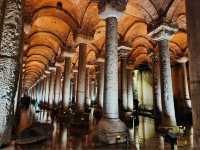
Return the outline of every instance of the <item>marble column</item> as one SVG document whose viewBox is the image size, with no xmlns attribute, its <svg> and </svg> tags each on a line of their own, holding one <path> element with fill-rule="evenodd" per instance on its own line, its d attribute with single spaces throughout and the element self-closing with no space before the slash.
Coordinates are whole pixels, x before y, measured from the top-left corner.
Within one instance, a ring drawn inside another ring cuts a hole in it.
<svg viewBox="0 0 200 150">
<path fill-rule="evenodd" d="M 104 92 L 103 113 L 103 117 L 100 121 L 97 127 L 97 136 L 100 141 L 105 143 L 110 144 L 125 142 L 126 140 L 127 133 L 127 129 L 125 125 L 119 118 L 118 94 L 118 50 L 117 52 L 118 44 L 118 40 L 117 27 L 118 25 L 117 18 L 118 17 L 109 12 L 113 12 L 120 13 L 115 8 L 108 4 L 102 13 L 100 14 L 102 18 L 104 18 L 106 22 L 106 33 L 105 48 L 106 46 L 105 55 L 105 73 L 104 88 Z M 121 137 L 117 140 L 116 137 Z"/>
<path fill-rule="evenodd" d="M 103 108 L 103 104 L 104 94 L 104 63 L 100 63 L 99 66 L 98 82 L 98 107 L 99 105 L 102 109 Z"/>
<path fill-rule="evenodd" d="M 200 148 L 200 100 L 200 91 L 199 93 L 200 85 L 200 60 L 200 51 L 199 53 L 200 45 L 200 41 L 199 43 L 200 35 L 200 20 L 199 16 L 200 12 L 200 1 L 198 0 L 186 0 L 186 5 L 187 23 L 188 39 L 189 49 L 190 53 L 189 57 L 190 77 L 191 100 L 192 104 L 193 127 L 193 147 L 194 150 L 199 150 Z"/>
<path fill-rule="evenodd" d="M 56 71 L 55 83 L 54 92 L 54 97 L 55 105 L 58 105 L 60 101 L 60 94 L 61 80 L 62 72 L 61 71 L 61 67 L 59 66 L 57 66 Z"/>
<path fill-rule="evenodd" d="M 79 45 L 79 54 L 78 71 L 77 92 L 77 102 L 76 100 L 77 107 L 79 112 L 84 112 L 85 98 L 85 85 L 86 69 L 86 55 L 87 45 L 82 43 L 80 44 Z"/>
<path fill-rule="evenodd" d="M 127 63 L 126 58 L 122 58 L 121 63 L 121 65 L 122 69 L 121 67 L 122 71 L 122 98 L 123 110 L 126 111 L 127 111 L 128 107 L 128 102 L 127 87 L 127 71 L 126 67 Z"/>
<path fill-rule="evenodd" d="M 128 111 L 131 111 L 132 112 L 134 108 L 133 104 L 134 104 L 133 89 L 133 73 L 132 69 L 128 69 L 127 72 L 127 81 L 128 81 L 127 85 L 128 83 L 127 88 L 128 88 L 127 90 L 128 92 L 127 93 L 128 101 L 127 99 L 128 103 L 127 101 L 128 107 L 127 105 Z"/>
<path fill-rule="evenodd" d="M 90 70 L 91 69 L 87 68 L 86 73 L 86 104 L 89 108 L 91 105 L 91 99 L 90 92 L 91 88 L 90 83 L 91 82 L 90 75 Z"/>
<path fill-rule="evenodd" d="M 70 103 L 70 87 L 71 71 L 72 67 L 71 66 L 71 58 L 66 57 L 65 59 L 64 74 L 63 84 L 62 93 L 62 99 L 64 106 L 64 107 L 68 108 Z"/>
<path fill-rule="evenodd" d="M 170 59 L 169 46 L 169 41 L 171 34 L 172 33 L 176 31 L 174 29 L 164 25 L 162 25 L 156 29 L 152 32 L 150 33 L 152 37 L 156 40 L 157 40 L 159 49 L 160 67 L 160 75 L 161 89 L 162 107 L 163 111 L 162 116 L 162 125 L 165 126 L 176 126 L 176 121 L 174 104 L 173 91 L 172 86 L 171 67 Z"/>
<path fill-rule="evenodd" d="M 156 116 L 160 118 L 157 119 L 161 119 L 160 116 L 162 112 L 162 108 L 161 93 L 160 77 L 160 66 L 159 57 L 157 52 L 155 52 L 154 56 L 153 54 L 152 62 L 153 62 L 152 66 L 153 82 L 153 93 L 154 103 L 155 115 L 158 115 Z"/>
<path fill-rule="evenodd" d="M 53 108 L 54 102 L 55 102 L 54 97 L 55 82 L 56 76 L 56 67 L 51 67 L 50 71 L 51 71 L 50 77 L 50 81 L 49 94 L 49 98 L 48 96 L 49 102 L 49 107 L 52 108 Z"/>
<path fill-rule="evenodd" d="M 0 17 L 0 24 L 3 24 L 0 28 L 1 34 L 0 32 L 1 37 L 0 50 L 0 83 L 1 87 L 0 94 L 0 147 L 4 145 L 9 143 L 11 139 L 11 132 L 13 123 L 14 109 L 14 97 L 16 93 L 17 87 L 17 83 L 19 75 L 20 61 L 20 55 L 22 51 L 22 37 L 23 33 L 22 22 L 22 7 L 20 2 L 21 1 L 17 2 L 13 0 L 6 0 L 8 1 L 3 1 L 7 4 L 2 8 L 5 8 L 4 16 L 2 21 Z"/>
</svg>

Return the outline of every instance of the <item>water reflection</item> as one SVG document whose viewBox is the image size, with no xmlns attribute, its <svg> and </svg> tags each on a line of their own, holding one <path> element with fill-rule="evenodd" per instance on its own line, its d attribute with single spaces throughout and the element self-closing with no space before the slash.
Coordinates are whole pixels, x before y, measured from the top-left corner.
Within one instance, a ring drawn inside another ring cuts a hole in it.
<svg viewBox="0 0 200 150">
<path fill-rule="evenodd" d="M 133 128 L 129 128 L 129 135 L 128 144 L 116 145 L 107 146 L 99 147 L 96 144 L 93 139 L 93 130 L 95 130 L 94 123 L 88 123 L 93 126 L 89 131 L 82 131 L 83 129 L 71 126 L 72 127 L 67 127 L 64 123 L 55 121 L 51 124 L 55 127 L 52 133 L 52 137 L 51 137 L 46 141 L 45 141 L 35 144 L 19 146 L 11 146 L 11 150 L 93 150 L 148 150 L 171 150 L 170 145 L 164 142 L 164 138 L 155 133 L 155 124 L 153 119 L 145 117 L 140 117 L 139 120 L 139 125 Z M 179 148 L 177 149 L 182 150 L 189 150 L 191 145 L 192 139 L 192 130 L 190 130 L 187 134 L 187 136 L 180 137 L 178 142 Z M 40 115 L 40 120 L 43 122 L 50 121 L 49 117 L 50 115 L 46 112 L 42 112 L 42 115 Z"/>
</svg>

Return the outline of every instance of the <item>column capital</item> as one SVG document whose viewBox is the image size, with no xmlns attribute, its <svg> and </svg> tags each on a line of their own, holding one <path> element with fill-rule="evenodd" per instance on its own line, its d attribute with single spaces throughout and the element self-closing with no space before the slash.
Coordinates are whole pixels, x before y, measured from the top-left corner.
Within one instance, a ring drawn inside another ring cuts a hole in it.
<svg viewBox="0 0 200 150">
<path fill-rule="evenodd" d="M 101 57 L 97 57 L 96 62 L 97 63 L 101 64 L 99 63 L 105 63 L 105 58 Z"/>
<path fill-rule="evenodd" d="M 189 61 L 189 58 L 184 56 L 185 57 L 182 57 L 175 60 L 179 63 L 185 63 Z"/>
<path fill-rule="evenodd" d="M 61 56 L 65 58 L 70 58 L 74 57 L 74 56 L 76 53 L 72 51 L 62 51 Z"/>
<path fill-rule="evenodd" d="M 49 66 L 48 68 L 50 72 L 55 72 L 56 71 L 56 67 L 54 66 Z"/>
<path fill-rule="evenodd" d="M 164 40 L 170 40 L 170 39 L 172 35 L 173 34 L 178 31 L 178 29 L 165 25 L 160 25 L 160 26 L 155 29 L 155 30 L 152 31 L 147 35 L 150 36 L 153 40 L 157 41 Z"/>
<path fill-rule="evenodd" d="M 124 45 L 120 46 L 116 49 L 118 49 L 118 56 L 122 58 L 126 59 L 129 53 L 131 52 L 132 48 L 131 47 L 123 46 Z"/>
</svg>

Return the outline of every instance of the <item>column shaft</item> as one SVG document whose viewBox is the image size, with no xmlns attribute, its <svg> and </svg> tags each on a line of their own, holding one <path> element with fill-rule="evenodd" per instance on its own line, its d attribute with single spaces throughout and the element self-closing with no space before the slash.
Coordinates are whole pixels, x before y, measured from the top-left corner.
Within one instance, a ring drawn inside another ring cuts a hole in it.
<svg viewBox="0 0 200 150">
<path fill-rule="evenodd" d="M 165 125 L 170 126 L 174 126 L 176 125 L 176 121 L 174 103 L 173 94 L 172 83 L 170 58 L 168 43 L 169 41 L 165 39 L 163 39 L 159 41 L 158 42 L 160 53 L 160 69 L 161 85 L 161 89 L 162 107 L 163 111 L 162 124 Z"/>
<path fill-rule="evenodd" d="M 61 80 L 61 68 L 59 67 L 57 67 L 56 70 L 55 84 L 54 91 L 54 98 L 55 104 L 58 104 L 60 100 L 60 94 Z"/>
<path fill-rule="evenodd" d="M 188 75 L 187 70 L 186 63 L 183 63 L 181 64 L 183 69 L 184 85 L 184 96 L 186 103 L 187 108 L 191 108 L 191 103 L 189 90 L 188 79 Z"/>
<path fill-rule="evenodd" d="M 69 106 L 70 98 L 70 84 L 71 68 L 71 58 L 65 58 L 65 62 L 64 75 L 63 85 L 62 94 L 63 92 L 62 97 L 63 103 L 65 107 L 68 107 Z"/>
<path fill-rule="evenodd" d="M 86 69 L 86 50 L 87 46 L 84 44 L 79 44 L 79 54 L 78 71 L 78 77 L 77 98 L 77 103 L 78 109 L 81 113 L 82 112 L 84 111 L 85 99 L 85 85 Z"/>
<path fill-rule="evenodd" d="M 98 78 L 99 76 L 98 81 L 98 91 L 99 89 L 98 94 L 98 105 L 102 108 L 103 108 L 103 104 L 104 94 L 104 64 L 100 64 L 99 69 L 99 73 Z"/>
<path fill-rule="evenodd" d="M 124 57 L 122 60 L 122 66 L 121 64 L 122 70 L 122 94 L 123 108 L 126 112 L 128 108 L 128 103 L 127 88 L 127 73 L 126 64 L 126 60 Z"/>
<path fill-rule="evenodd" d="M 49 98 L 49 103 L 50 107 L 52 107 L 54 103 L 54 95 L 55 83 L 55 79 L 56 75 L 55 70 L 52 70 L 50 76 L 50 83 L 49 92 L 49 96 L 48 100 Z"/>
<path fill-rule="evenodd" d="M 105 58 L 106 56 L 105 66 L 105 70 L 104 97 L 104 102 L 103 106 L 104 112 L 104 117 L 109 118 L 119 118 L 118 99 L 118 54 L 117 49 L 118 45 L 117 32 L 117 18 L 113 17 L 110 17 L 106 19 L 106 51 Z"/>
<path fill-rule="evenodd" d="M 153 87 L 154 103 L 155 111 L 156 115 L 158 112 L 158 115 L 160 115 L 162 111 L 162 106 L 161 95 L 160 74 L 160 63 L 158 59 L 157 61 L 157 56 L 158 55 L 154 56 L 153 61 L 153 74 L 152 72 L 153 76 Z"/>
<path fill-rule="evenodd" d="M 200 51 L 199 53 L 200 45 L 200 41 L 199 43 L 200 35 L 200 20 L 199 16 L 200 12 L 200 1 L 198 0 L 186 0 L 186 4 L 187 24 L 188 36 L 190 55 L 190 62 L 190 77 L 191 97 L 192 106 L 193 124 L 193 138 L 194 142 L 193 149 L 195 150 L 199 150 L 200 148 L 200 101 L 200 91 L 199 93 L 200 85 L 200 60 Z"/>
<path fill-rule="evenodd" d="M 91 91 L 90 82 L 91 82 L 90 79 L 90 73 L 89 68 L 87 68 L 86 75 L 86 104 L 87 106 L 91 106 L 91 102 L 90 89 Z"/>
<path fill-rule="evenodd" d="M 45 92 L 45 102 L 48 103 L 49 101 L 49 94 L 50 80 L 50 75 L 47 75 L 46 79 Z"/>
<path fill-rule="evenodd" d="M 133 111 L 134 98 L 133 97 L 133 79 L 132 70 L 129 69 L 127 73 L 128 75 L 127 74 L 128 78 L 128 94 L 127 92 L 128 96 L 128 109 L 129 111 Z"/>
<path fill-rule="evenodd" d="M 1 41 L 0 46 L 0 83 L 1 87 L 0 98 L 0 147 L 5 144 L 9 144 L 11 137 L 11 131 L 13 123 L 14 108 L 14 97 L 16 93 L 17 87 L 17 83 L 19 75 L 20 61 L 20 56 L 22 51 L 21 46 L 22 48 L 22 35 L 23 31 L 22 24 L 22 10 L 20 4 L 16 3 L 16 1 L 10 0 L 6 0 L 6 5 L 2 7 L 5 8 L 5 13 L 2 12 L 1 15 L 3 15 L 4 13 L 3 20 L 3 26 L 1 26 L 2 24 L 1 17 L 0 20 Z"/>
</svg>

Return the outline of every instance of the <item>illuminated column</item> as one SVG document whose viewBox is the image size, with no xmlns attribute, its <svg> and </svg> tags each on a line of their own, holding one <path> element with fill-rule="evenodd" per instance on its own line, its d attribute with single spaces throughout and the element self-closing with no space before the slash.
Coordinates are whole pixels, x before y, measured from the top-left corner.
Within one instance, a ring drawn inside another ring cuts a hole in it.
<svg viewBox="0 0 200 150">
<path fill-rule="evenodd" d="M 122 69 L 121 67 L 122 71 L 122 95 L 123 109 L 125 111 L 127 111 L 128 107 L 128 103 L 127 88 L 127 68 L 126 70 L 127 61 L 126 57 L 123 57 L 121 62 L 122 64 L 121 65 Z"/>
<path fill-rule="evenodd" d="M 60 95 L 61 81 L 62 72 L 61 71 L 61 65 L 59 64 L 55 65 L 57 66 L 56 71 L 55 83 L 54 92 L 54 99 L 55 103 L 53 103 L 57 105 L 59 103 L 60 99 Z"/>
<path fill-rule="evenodd" d="M 184 73 L 183 75 L 184 79 L 184 93 L 186 104 L 187 107 L 191 109 L 192 107 L 191 106 L 191 102 L 189 90 L 188 79 L 188 74 L 186 65 L 187 61 L 185 62 L 184 62 L 181 64 L 183 69 L 183 73 Z"/>
<path fill-rule="evenodd" d="M 56 71 L 56 67 L 49 67 L 49 68 L 51 72 L 50 76 L 50 80 L 49 95 L 49 99 L 48 97 L 49 101 L 49 105 L 51 109 L 52 108 L 55 101 L 54 100 L 54 93 L 55 85 Z"/>
<path fill-rule="evenodd" d="M 91 106 L 91 102 L 90 89 L 91 91 L 90 84 L 90 68 L 88 67 L 86 71 L 86 104 L 89 108 Z"/>
<path fill-rule="evenodd" d="M 127 129 L 125 125 L 119 118 L 118 97 L 118 49 L 117 51 L 118 46 L 118 42 L 117 25 L 118 27 L 117 18 L 123 13 L 119 12 L 125 9 L 126 1 L 122 1 L 119 3 L 124 5 L 122 6 L 117 3 L 120 1 L 112 1 L 113 3 L 106 2 L 106 6 L 105 4 L 100 2 L 100 8 L 102 11 L 103 10 L 100 14 L 103 19 L 105 19 L 106 23 L 106 33 L 105 48 L 106 46 L 105 55 L 105 70 L 104 91 L 103 116 L 103 117 L 100 121 L 97 128 L 97 136 L 99 140 L 105 143 L 110 144 L 125 142 L 126 140 L 127 133 Z M 118 136 L 120 139 L 116 139 Z M 121 10 L 122 7 L 125 8 Z M 103 8 L 101 9 L 101 7 L 105 7 Z"/>
<path fill-rule="evenodd" d="M 20 61 L 20 57 L 22 50 L 22 37 L 23 33 L 22 22 L 22 7 L 19 0 L 19 2 L 18 2 L 11 0 L 3 1 L 1 0 L 0 5 L 0 32 L 0 36 L 1 41 L 0 46 L 0 87 L 1 85 L 0 94 L 0 148 L 4 145 L 9 143 L 11 139 L 11 133 L 13 124 L 14 102 L 14 97 L 16 93 L 17 89 L 17 83 L 19 75 Z M 2 5 L 5 1 L 6 5 L 2 7 Z"/>
<path fill-rule="evenodd" d="M 96 89 L 95 85 L 95 81 L 96 80 L 92 79 L 90 81 L 90 92 L 91 102 L 93 106 L 95 103 L 95 89 L 96 91 L 95 87 Z"/>
<path fill-rule="evenodd" d="M 99 66 L 98 81 L 98 99 L 97 97 L 98 101 L 98 105 L 102 108 L 103 108 L 103 104 L 104 94 L 104 63 L 99 62 Z"/>
<path fill-rule="evenodd" d="M 171 36 L 171 34 L 175 32 L 176 30 L 167 26 L 163 25 L 162 25 L 150 33 L 150 36 L 157 40 L 159 49 L 160 67 L 161 90 L 162 106 L 163 111 L 162 116 L 162 125 L 165 126 L 176 126 L 176 121 L 174 104 L 173 93 L 172 85 L 171 68 L 169 49 L 169 40 Z"/>
<path fill-rule="evenodd" d="M 79 43 L 79 54 L 78 71 L 77 92 L 77 99 L 76 103 L 79 111 L 82 112 L 84 112 L 85 98 L 85 85 L 86 69 L 86 55 L 87 45 L 81 43 L 80 45 Z"/>
<path fill-rule="evenodd" d="M 127 84 L 128 90 L 127 88 L 128 92 L 127 94 L 128 96 L 128 103 L 127 101 L 128 105 L 128 111 L 131 111 L 132 112 L 134 107 L 133 106 L 134 102 L 133 95 L 133 76 L 132 69 L 128 69 L 127 72 L 128 84 L 127 82 L 128 86 Z"/>
<path fill-rule="evenodd" d="M 70 99 L 70 87 L 71 71 L 72 71 L 71 58 L 66 55 L 65 59 L 64 74 L 63 84 L 62 93 L 62 100 L 64 104 L 64 106 L 68 108 L 69 107 Z"/>
<path fill-rule="evenodd" d="M 50 80 L 50 72 L 49 71 L 45 71 L 47 77 L 46 78 L 45 92 L 45 103 L 48 104 L 49 104 L 49 94 Z"/>
<path fill-rule="evenodd" d="M 77 99 L 77 85 L 78 71 L 77 70 L 73 70 L 73 103 L 76 103 Z"/>
</svg>

